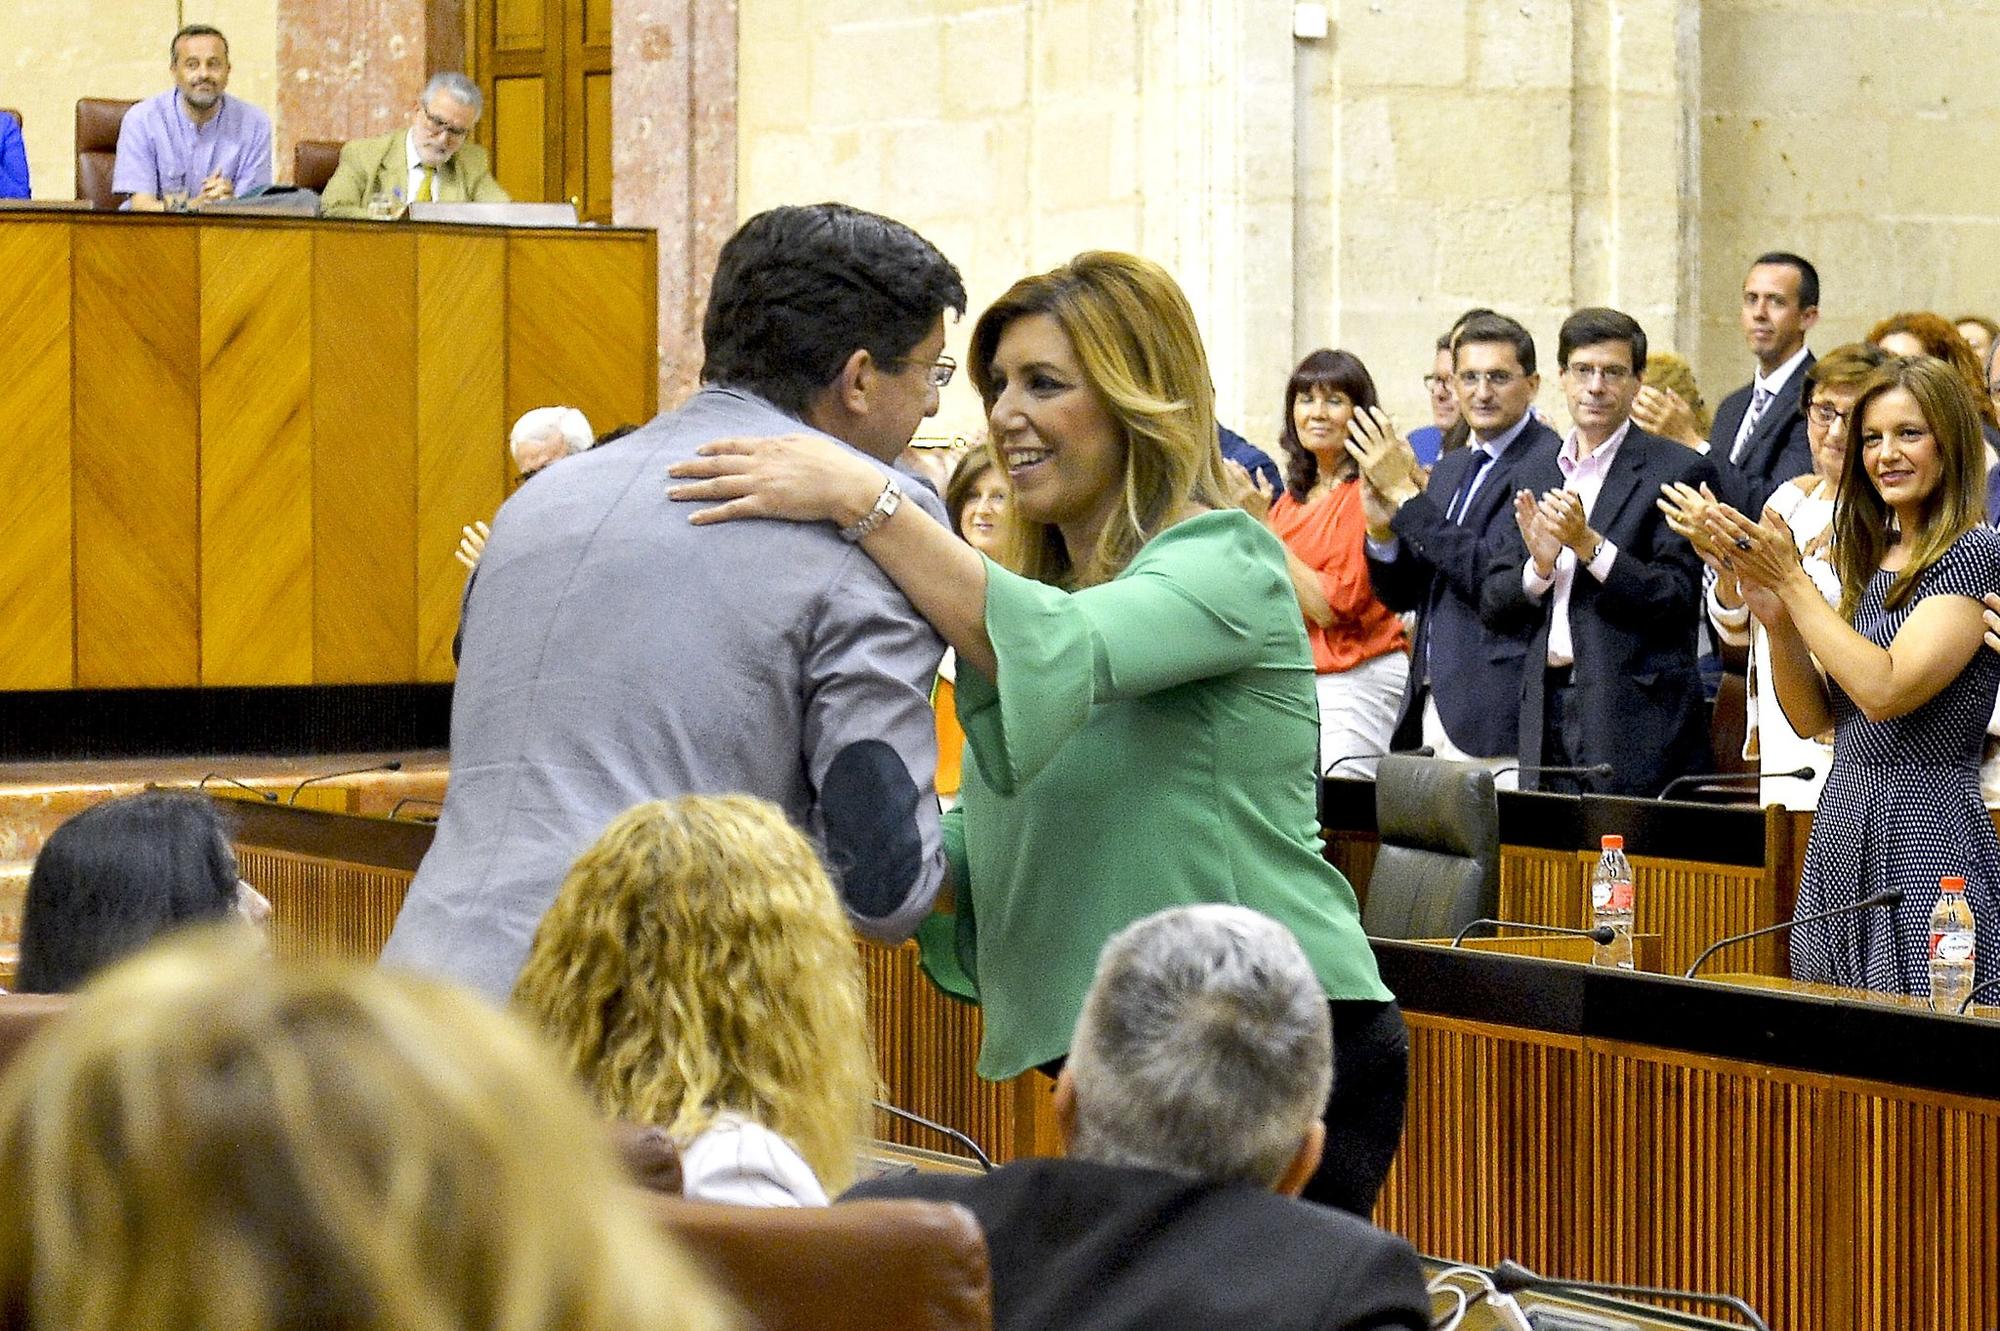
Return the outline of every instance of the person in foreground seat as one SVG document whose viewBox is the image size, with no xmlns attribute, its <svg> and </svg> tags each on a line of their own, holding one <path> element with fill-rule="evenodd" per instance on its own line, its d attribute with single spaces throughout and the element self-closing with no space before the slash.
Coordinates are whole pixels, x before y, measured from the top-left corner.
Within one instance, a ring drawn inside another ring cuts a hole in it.
<svg viewBox="0 0 2000 1331">
<path fill-rule="evenodd" d="M 690 796 L 640 805 L 619 816 L 573 868 L 540 928 L 515 992 L 516 1005 L 550 1037 L 569 1071 L 612 1119 L 663 1126 L 679 1143 L 686 1197 L 756 1206 L 818 1206 L 853 1179 L 877 1084 L 861 963 L 836 892 L 808 842 L 772 803 L 745 796 Z"/>
<path fill-rule="evenodd" d="M 287 966 L 264 955 L 238 931 L 212 931 L 128 959 L 85 989 L 70 1012 L 41 1033 L 0 1084 L 0 1326 L 78 1331 L 532 1331 L 707 1331 L 733 1324 L 717 1295 L 621 1185 L 601 1128 L 527 1031 L 462 990 L 337 962 Z"/>
<path fill-rule="evenodd" d="M 1318 1120 L 1331 1076 L 1331 1027 L 1315 975 L 1298 942 L 1278 923 L 1244 907 L 1212 904 L 1168 909 L 1128 926 L 1105 946 L 1054 1099 L 1067 1157 L 1018 1161 L 981 1177 L 927 1174 L 865 1182 L 841 1199 L 913 1197 L 964 1204 L 981 1220 L 991 1251 L 997 1329 L 1223 1328 L 1424 1328 L 1430 1321 L 1420 1268 L 1410 1245 L 1345 1212 L 1296 1199 L 1322 1153 L 1326 1126 Z"/>
</svg>

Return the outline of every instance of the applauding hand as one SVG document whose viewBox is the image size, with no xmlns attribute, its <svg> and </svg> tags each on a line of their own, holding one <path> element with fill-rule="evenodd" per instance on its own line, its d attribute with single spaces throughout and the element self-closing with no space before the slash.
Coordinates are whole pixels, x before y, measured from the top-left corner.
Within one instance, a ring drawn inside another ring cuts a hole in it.
<svg viewBox="0 0 2000 1331">
<path fill-rule="evenodd" d="M 1347 451 L 1356 462 L 1366 482 L 1393 511 L 1422 491 L 1423 471 L 1411 446 L 1397 434 L 1390 418 L 1377 407 L 1354 412 L 1350 422 Z"/>
<path fill-rule="evenodd" d="M 1225 472 L 1230 485 L 1229 500 L 1261 523 L 1268 521 L 1269 511 L 1276 497 L 1275 492 L 1261 475 L 1252 472 L 1234 460 L 1225 459 Z"/>
</svg>

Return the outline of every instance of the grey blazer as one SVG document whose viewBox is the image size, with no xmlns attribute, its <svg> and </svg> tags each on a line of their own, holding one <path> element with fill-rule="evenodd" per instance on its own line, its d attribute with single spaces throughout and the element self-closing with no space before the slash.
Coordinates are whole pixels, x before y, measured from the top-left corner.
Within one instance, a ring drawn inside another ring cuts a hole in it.
<svg viewBox="0 0 2000 1331">
<path fill-rule="evenodd" d="M 495 518 L 466 610 L 463 658 L 453 696 L 450 783 L 433 846 L 419 866 L 382 961 L 450 977 L 504 1000 L 570 865 L 616 815 L 638 802 L 690 793 L 747 792 L 773 801 L 818 843 L 857 927 L 874 938 L 901 939 L 928 913 L 944 872 L 933 783 L 937 745 L 929 695 L 943 646 L 933 631 L 859 547 L 842 542 L 830 525 L 755 520 L 695 528 L 687 520 L 697 506 L 666 500 L 666 467 L 710 439 L 803 430 L 798 420 L 741 391 L 713 387 L 613 445 L 563 460 L 509 499 Z M 943 521 L 935 495 L 912 483 L 907 495 Z"/>
</svg>

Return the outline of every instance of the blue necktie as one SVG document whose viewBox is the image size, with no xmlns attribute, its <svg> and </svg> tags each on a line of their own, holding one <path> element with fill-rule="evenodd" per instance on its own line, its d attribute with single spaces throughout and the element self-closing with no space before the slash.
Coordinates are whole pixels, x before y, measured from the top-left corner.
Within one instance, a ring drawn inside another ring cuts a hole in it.
<svg viewBox="0 0 2000 1331">
<path fill-rule="evenodd" d="M 1478 455 L 1455 494 L 1447 511 L 1447 520 L 1456 524 L 1462 521 L 1474 488 L 1486 467 L 1494 460 L 1492 455 L 1482 448 L 1473 448 Z"/>
</svg>

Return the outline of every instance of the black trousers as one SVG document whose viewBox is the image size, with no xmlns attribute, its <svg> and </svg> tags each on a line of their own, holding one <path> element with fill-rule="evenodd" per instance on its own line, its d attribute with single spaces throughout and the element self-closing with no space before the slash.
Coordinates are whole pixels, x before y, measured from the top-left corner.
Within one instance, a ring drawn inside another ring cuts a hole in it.
<svg viewBox="0 0 2000 1331">
<path fill-rule="evenodd" d="M 1402 1135 L 1407 1100 L 1409 1048 L 1407 1029 L 1396 1002 L 1328 1001 L 1333 1024 L 1334 1063 L 1332 1088 L 1323 1117 L 1327 1139 L 1320 1164 L 1301 1194 L 1307 1200 L 1332 1206 L 1369 1219 Z"/>
<path fill-rule="evenodd" d="M 1326 1126 L 1325 1147 L 1319 1165 L 1301 1192 L 1301 1197 L 1369 1219 L 1402 1135 L 1407 1098 L 1409 1046 L 1406 1026 L 1396 1002 L 1328 1000 L 1333 1030 L 1334 1061 L 1332 1085 L 1322 1118 Z M 1038 1068 L 1050 1077 L 1059 1076 L 1067 1058 L 1058 1058 Z"/>
</svg>

